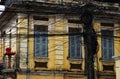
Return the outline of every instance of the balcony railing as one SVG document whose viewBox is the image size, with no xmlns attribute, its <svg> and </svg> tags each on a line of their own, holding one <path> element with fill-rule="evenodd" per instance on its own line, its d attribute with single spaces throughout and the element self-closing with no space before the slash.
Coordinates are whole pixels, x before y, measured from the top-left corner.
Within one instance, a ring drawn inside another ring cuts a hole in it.
<svg viewBox="0 0 120 79">
<path fill-rule="evenodd" d="M 67 3 L 74 3 L 72 4 L 76 3 L 74 4 L 82 2 L 82 0 L 6 0 L 5 5 L 5 6 L 9 6 L 13 4 L 14 3 L 19 3 L 27 1 L 25 2 L 29 1 L 30 3 L 31 1 L 35 2 L 39 2 L 50 3 L 58 4 Z"/>
<path fill-rule="evenodd" d="M 10 63 L 11 63 L 9 68 L 9 61 L 8 56 L 4 56 L 4 69 L 7 69 L 5 70 L 10 69 L 15 69 L 15 60 L 16 60 L 14 56 L 11 56 L 11 60 Z"/>
<path fill-rule="evenodd" d="M 13 4 L 13 3 L 25 1 L 29 1 L 27 0 L 6 0 L 5 5 L 7 7 Z"/>
</svg>

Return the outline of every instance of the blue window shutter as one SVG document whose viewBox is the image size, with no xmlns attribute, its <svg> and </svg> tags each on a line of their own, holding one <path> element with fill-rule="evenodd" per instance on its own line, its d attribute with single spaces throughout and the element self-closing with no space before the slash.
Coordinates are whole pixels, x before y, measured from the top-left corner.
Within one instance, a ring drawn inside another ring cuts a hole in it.
<svg viewBox="0 0 120 79">
<path fill-rule="evenodd" d="M 48 37 L 46 36 L 40 36 L 39 40 L 40 38 L 40 44 L 39 42 L 40 48 L 40 56 L 46 57 L 47 55 L 47 51 L 48 53 L 47 49 L 48 51 L 47 46 L 48 46 L 47 41 Z M 47 32 L 41 32 L 38 34 L 47 34 Z"/>
<path fill-rule="evenodd" d="M 107 40 L 104 36 L 102 39 L 102 56 L 105 61 L 107 58 Z"/>
<path fill-rule="evenodd" d="M 82 49 L 81 40 L 81 36 L 79 35 L 70 35 L 69 38 L 69 57 L 74 59 L 78 59 L 82 58 Z M 70 28 L 70 33 L 74 33 L 79 32 L 79 28 Z"/>
<path fill-rule="evenodd" d="M 42 41 L 43 37 L 41 35 L 39 39 L 40 39 L 39 45 L 40 47 L 39 51 L 40 50 L 39 54 L 41 55 L 39 56 L 44 56 L 43 53 L 43 42 Z M 44 34 L 41 32 L 39 32 L 39 35 Z"/>
<path fill-rule="evenodd" d="M 72 35 L 74 36 L 69 36 L 69 48 L 70 58 L 79 59 L 82 57 L 82 49 L 81 40 L 81 36 L 79 35 Z"/>
<path fill-rule="evenodd" d="M 108 43 L 109 48 L 108 53 L 109 51 L 109 59 L 111 60 L 114 53 L 114 41 L 112 37 L 108 39 L 110 40 L 108 41 L 109 45 Z"/>
<path fill-rule="evenodd" d="M 103 60 L 111 60 L 114 53 L 114 41 L 113 37 L 105 36 L 103 37 L 102 38 L 102 56 Z M 108 35 L 110 35 L 108 34 L 112 35 L 112 32 L 110 31 L 106 32 L 108 31 L 104 32 Z M 110 32 L 111 33 L 109 33 L 109 32 Z"/>
<path fill-rule="evenodd" d="M 39 28 L 43 30 L 39 31 L 35 31 L 35 36 L 36 34 L 35 39 L 35 56 L 43 57 L 47 57 L 48 55 L 48 36 L 43 36 L 43 34 L 48 34 L 48 32 L 47 31 L 43 31 L 45 30 L 41 28 L 43 27 Z M 37 37 L 37 35 L 38 35 L 38 36 Z"/>
<path fill-rule="evenodd" d="M 39 48 L 40 50 L 39 41 L 39 40 L 37 36 L 37 35 L 40 33 L 36 31 L 35 34 L 36 35 L 35 38 L 35 56 L 39 56 L 39 51 L 40 53 Z"/>
<path fill-rule="evenodd" d="M 70 40 L 69 44 L 71 45 L 69 45 L 70 51 L 70 57 L 73 58 L 75 57 L 75 51 L 74 40 L 74 36 L 70 36 L 69 42 Z"/>
<path fill-rule="evenodd" d="M 77 58 L 81 58 L 82 54 L 82 53 L 81 49 L 82 51 L 81 39 L 80 35 L 76 35 L 75 38 L 76 36 L 75 40 L 76 38 L 76 44 L 75 42 L 76 47 L 75 45 L 76 49 L 75 48 L 76 51 L 76 56 Z"/>
<path fill-rule="evenodd" d="M 44 51 L 44 56 L 47 57 L 48 53 L 48 36 L 45 36 L 42 41 L 43 43 L 43 48 L 44 46 L 43 53 Z M 46 32 L 44 32 L 44 34 L 49 34 Z"/>
</svg>

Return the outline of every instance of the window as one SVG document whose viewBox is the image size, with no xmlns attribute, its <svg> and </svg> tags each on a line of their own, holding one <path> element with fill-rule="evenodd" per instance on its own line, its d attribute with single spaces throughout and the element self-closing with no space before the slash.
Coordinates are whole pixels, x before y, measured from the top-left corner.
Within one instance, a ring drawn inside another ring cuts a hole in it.
<svg viewBox="0 0 120 79">
<path fill-rule="evenodd" d="M 39 16 L 33 16 L 33 19 L 36 20 L 48 21 L 49 19 L 47 17 Z"/>
<path fill-rule="evenodd" d="M 33 28 L 35 28 L 35 57 L 47 57 L 48 55 L 48 35 L 47 37 L 48 31 L 48 27 L 46 26 L 37 25 Z"/>
<path fill-rule="evenodd" d="M 69 57 L 74 59 L 80 59 L 82 57 L 82 45 L 81 45 L 81 36 L 80 35 L 77 35 L 73 33 L 80 33 L 80 30 L 82 30 L 80 28 L 69 28 L 69 33 L 71 34 L 69 35 Z M 73 34 L 73 35 L 72 35 Z"/>
<path fill-rule="evenodd" d="M 68 23 L 72 23 L 79 24 L 82 22 L 79 20 L 74 20 L 70 19 L 69 18 Z"/>
<path fill-rule="evenodd" d="M 47 68 L 47 62 L 36 62 L 35 60 L 35 69 L 36 67 Z"/>
<path fill-rule="evenodd" d="M 112 60 L 112 56 L 114 55 L 114 44 L 113 31 L 107 30 L 102 30 L 102 59 L 105 60 Z"/>
<path fill-rule="evenodd" d="M 101 23 L 101 26 L 105 26 L 114 27 L 114 23 Z"/>
<path fill-rule="evenodd" d="M 103 65 L 103 71 L 114 71 L 114 65 Z"/>
<path fill-rule="evenodd" d="M 71 67 L 70 65 L 70 69 L 82 69 L 82 64 L 74 64 L 70 63 Z"/>
</svg>

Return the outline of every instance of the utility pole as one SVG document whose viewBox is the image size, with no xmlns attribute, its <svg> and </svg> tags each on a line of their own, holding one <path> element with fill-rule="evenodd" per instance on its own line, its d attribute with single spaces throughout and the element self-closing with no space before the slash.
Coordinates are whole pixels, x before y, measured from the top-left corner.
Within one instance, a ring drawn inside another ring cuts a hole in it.
<svg viewBox="0 0 120 79">
<path fill-rule="evenodd" d="M 81 20 L 83 24 L 83 34 L 84 42 L 85 56 L 85 73 L 86 79 L 95 79 L 94 64 L 94 56 L 97 52 L 97 44 L 98 46 L 96 34 L 92 25 L 93 17 L 93 13 L 92 15 L 91 8 L 90 9 L 91 5 L 87 4 L 86 4 L 83 9 L 84 9 L 84 10 L 81 16 Z"/>
<path fill-rule="evenodd" d="M 30 25 L 29 22 L 30 24 L 30 14 L 28 14 L 27 23 L 27 57 L 26 62 L 27 66 L 26 75 L 26 79 L 30 79 L 30 74 L 29 61 L 29 31 L 30 27 L 29 29 Z"/>
</svg>

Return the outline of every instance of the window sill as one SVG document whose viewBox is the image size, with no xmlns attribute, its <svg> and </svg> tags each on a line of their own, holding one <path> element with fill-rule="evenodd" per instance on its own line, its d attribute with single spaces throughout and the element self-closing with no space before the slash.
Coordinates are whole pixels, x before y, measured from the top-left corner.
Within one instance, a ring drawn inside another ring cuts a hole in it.
<svg viewBox="0 0 120 79">
<path fill-rule="evenodd" d="M 114 65 L 115 63 L 115 61 L 113 60 L 105 60 L 101 59 L 100 61 L 104 64 L 102 65 Z"/>
<path fill-rule="evenodd" d="M 100 61 L 102 62 L 102 66 L 103 70 L 102 72 L 114 72 L 114 67 L 115 61 L 113 60 L 105 60 L 101 59 Z"/>
<path fill-rule="evenodd" d="M 77 59 L 69 58 L 68 61 L 69 59 L 70 66 L 70 70 L 73 71 L 82 71 L 82 63 L 83 59 Z"/>
<path fill-rule="evenodd" d="M 35 71 L 46 70 L 47 70 L 47 68 L 43 68 L 37 67 L 36 66 Z"/>
<path fill-rule="evenodd" d="M 48 62 L 48 57 L 36 57 L 35 56 L 34 61 L 39 62 Z"/>
<path fill-rule="evenodd" d="M 78 59 L 68 58 L 69 62 L 73 64 L 81 64 L 83 60 L 82 58 L 80 59 Z"/>
</svg>

